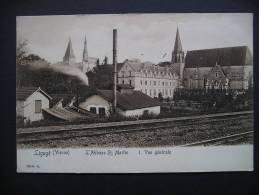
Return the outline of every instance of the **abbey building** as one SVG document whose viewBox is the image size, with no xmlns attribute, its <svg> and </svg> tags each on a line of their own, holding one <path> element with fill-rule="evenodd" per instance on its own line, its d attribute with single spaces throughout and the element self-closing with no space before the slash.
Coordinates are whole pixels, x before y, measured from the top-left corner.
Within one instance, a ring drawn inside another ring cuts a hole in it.
<svg viewBox="0 0 259 195">
<path fill-rule="evenodd" d="M 193 50 L 187 51 L 186 55 L 184 55 L 179 34 L 179 30 L 177 28 L 175 44 L 172 54 L 171 66 L 176 70 L 181 80 L 181 87 L 188 89 L 233 89 L 238 90 L 247 89 L 253 85 L 253 62 L 251 52 L 247 46 L 240 46 L 232 47 L 216 48 L 197 50 Z"/>
<path fill-rule="evenodd" d="M 82 61 L 81 62 L 77 62 L 74 53 L 72 45 L 72 42 L 70 38 L 63 58 L 63 61 L 58 63 L 59 64 L 73 66 L 80 69 L 84 73 L 85 73 L 92 70 L 97 64 L 98 59 L 93 57 L 89 57 L 88 55 L 87 44 L 86 38 L 85 38 L 83 46 L 82 59 Z"/>
</svg>

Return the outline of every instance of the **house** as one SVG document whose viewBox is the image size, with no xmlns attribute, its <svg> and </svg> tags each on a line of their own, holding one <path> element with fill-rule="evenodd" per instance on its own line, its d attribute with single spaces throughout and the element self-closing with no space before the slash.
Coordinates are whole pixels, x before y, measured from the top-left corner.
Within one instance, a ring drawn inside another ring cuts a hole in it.
<svg viewBox="0 0 259 195">
<path fill-rule="evenodd" d="M 124 86 L 119 84 L 118 89 L 120 90 L 116 92 L 117 100 L 117 112 L 122 115 L 127 117 L 130 116 L 140 116 L 144 114 L 152 114 L 156 115 L 160 114 L 160 102 L 157 100 L 150 97 L 142 92 L 133 90 L 133 88 L 128 85 Z M 112 110 L 113 94 L 113 90 L 97 90 L 96 94 L 89 97 L 79 103 L 79 107 L 87 110 L 97 114 L 101 117 L 108 116 L 110 115 Z"/>
<path fill-rule="evenodd" d="M 37 88 L 33 88 L 35 87 L 30 88 L 26 87 L 28 88 L 17 88 L 16 91 L 16 116 L 25 122 L 30 122 L 42 120 L 44 118 L 43 115 L 42 110 L 46 108 L 49 108 L 51 98 L 52 97 L 39 87 Z"/>
</svg>

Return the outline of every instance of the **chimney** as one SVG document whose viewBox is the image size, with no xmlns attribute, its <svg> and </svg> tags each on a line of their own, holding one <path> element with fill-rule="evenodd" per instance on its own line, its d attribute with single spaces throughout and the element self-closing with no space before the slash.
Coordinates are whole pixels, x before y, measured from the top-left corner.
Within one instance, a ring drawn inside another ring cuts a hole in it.
<svg viewBox="0 0 259 195">
<path fill-rule="evenodd" d="M 117 100 L 116 94 L 117 92 L 117 29 L 113 29 L 113 83 L 114 81 L 113 88 L 113 110 L 114 114 L 116 112 Z"/>
</svg>

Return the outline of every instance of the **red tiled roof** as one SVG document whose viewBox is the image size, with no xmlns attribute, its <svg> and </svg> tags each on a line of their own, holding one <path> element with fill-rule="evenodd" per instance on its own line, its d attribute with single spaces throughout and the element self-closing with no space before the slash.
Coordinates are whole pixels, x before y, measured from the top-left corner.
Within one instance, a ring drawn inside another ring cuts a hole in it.
<svg viewBox="0 0 259 195">
<path fill-rule="evenodd" d="M 139 91 L 133 91 L 133 93 L 131 94 L 122 94 L 118 92 L 117 93 L 117 106 L 123 110 L 133 110 L 143 108 L 158 106 L 160 106 L 160 102 Z M 113 98 L 113 91 L 111 90 L 98 90 L 98 94 L 108 101 L 111 102 L 112 102 Z"/>
</svg>

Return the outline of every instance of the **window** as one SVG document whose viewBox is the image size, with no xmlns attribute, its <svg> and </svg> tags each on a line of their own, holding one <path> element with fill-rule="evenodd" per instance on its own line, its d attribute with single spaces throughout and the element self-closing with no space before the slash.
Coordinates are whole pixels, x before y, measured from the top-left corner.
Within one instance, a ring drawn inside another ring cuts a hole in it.
<svg viewBox="0 0 259 195">
<path fill-rule="evenodd" d="M 140 84 L 142 85 L 142 80 L 140 80 Z"/>
<path fill-rule="evenodd" d="M 154 86 L 156 86 L 156 81 L 152 82 L 154 83 Z"/>
<path fill-rule="evenodd" d="M 215 75 L 216 79 L 218 77 L 218 73 L 216 71 Z"/>
<path fill-rule="evenodd" d="M 101 107 L 99 109 L 99 115 L 100 117 L 104 117 L 105 115 L 105 108 Z"/>
<path fill-rule="evenodd" d="M 124 84 L 124 80 L 122 80 L 122 84 Z"/>
<path fill-rule="evenodd" d="M 130 79 L 129 82 L 130 86 L 132 83 L 132 81 Z"/>
<path fill-rule="evenodd" d="M 150 88 L 150 90 L 150 97 L 152 93 L 151 90 Z"/>
<path fill-rule="evenodd" d="M 96 113 L 96 107 L 90 107 L 90 112 L 97 114 Z"/>
<path fill-rule="evenodd" d="M 40 100 L 35 100 L 35 113 L 41 113 L 42 107 L 42 101 Z"/>
<path fill-rule="evenodd" d="M 145 81 L 145 85 L 147 85 L 147 81 Z"/>
<path fill-rule="evenodd" d="M 156 89 L 154 89 L 154 98 L 156 95 Z"/>
</svg>

